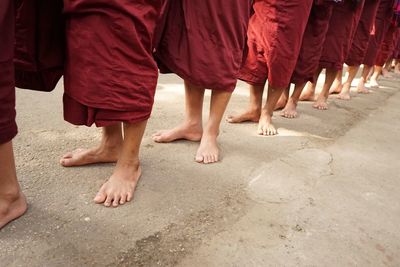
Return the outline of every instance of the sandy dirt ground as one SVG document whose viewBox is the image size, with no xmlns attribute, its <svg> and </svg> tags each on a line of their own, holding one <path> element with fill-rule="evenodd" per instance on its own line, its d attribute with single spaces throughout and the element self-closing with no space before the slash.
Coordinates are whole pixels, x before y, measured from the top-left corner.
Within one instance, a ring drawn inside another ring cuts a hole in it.
<svg viewBox="0 0 400 267">
<path fill-rule="evenodd" d="M 149 123 L 143 143 L 141 155 L 144 172 L 132 203 L 116 209 L 95 205 L 92 200 L 100 186 L 113 170 L 114 164 L 97 165 L 75 168 L 63 168 L 58 163 L 60 157 L 66 152 L 79 147 L 90 147 L 97 144 L 100 137 L 98 128 L 73 127 L 62 120 L 62 83 L 52 94 L 18 90 L 18 120 L 20 132 L 15 141 L 18 175 L 29 202 L 29 209 L 26 215 L 0 231 L 0 266 L 240 266 L 400 266 L 400 91 L 400 79 L 382 80 L 382 87 L 369 95 L 356 95 L 351 102 L 330 99 L 330 111 L 313 110 L 311 103 L 300 103 L 300 118 L 292 120 L 274 116 L 280 133 L 277 137 L 260 137 L 256 135 L 256 125 L 251 123 L 238 125 L 222 124 L 220 138 L 223 160 L 218 164 L 203 166 L 192 161 L 198 144 L 184 141 L 168 144 L 154 144 L 150 137 L 154 131 L 171 127 L 181 121 L 184 107 L 182 82 L 175 75 L 161 76 L 152 118 Z M 247 103 L 246 85 L 240 82 L 226 113 L 236 113 L 245 108 Z"/>
</svg>

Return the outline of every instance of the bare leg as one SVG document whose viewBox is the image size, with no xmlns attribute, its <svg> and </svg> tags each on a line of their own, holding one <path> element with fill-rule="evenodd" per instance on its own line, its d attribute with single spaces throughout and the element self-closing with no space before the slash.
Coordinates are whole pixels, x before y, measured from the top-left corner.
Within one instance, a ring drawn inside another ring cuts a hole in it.
<svg viewBox="0 0 400 267">
<path fill-rule="evenodd" d="M 305 87 L 305 83 L 301 83 L 303 84 L 296 84 L 292 95 L 287 102 L 286 106 L 285 107 L 282 112 L 281 116 L 285 117 L 286 118 L 295 118 L 298 116 L 297 109 L 297 105 L 301 94 L 304 87 Z"/>
<path fill-rule="evenodd" d="M 14 157 L 13 152 L 12 141 L 4 144 L 0 144 L 0 229 L 4 227 L 5 225 L 21 216 L 26 212 L 27 208 L 26 198 L 21 191 L 17 180 L 16 173 Z"/>
<path fill-rule="evenodd" d="M 203 163 L 207 164 L 212 163 L 219 161 L 219 150 L 217 142 L 217 138 L 219 133 L 220 124 L 231 96 L 231 92 L 218 91 L 214 90 L 211 97 L 210 112 L 208 121 L 206 125 L 202 136 L 200 145 L 197 151 L 195 158 L 196 162 Z"/>
<path fill-rule="evenodd" d="M 382 70 L 382 76 L 386 78 L 390 78 L 391 76 L 390 72 L 392 67 L 393 58 L 391 56 L 385 63 L 385 64 Z"/>
<path fill-rule="evenodd" d="M 376 65 L 374 66 L 374 70 L 373 74 L 370 79 L 370 87 L 373 88 L 379 88 L 378 79 L 382 72 L 382 66 L 378 66 Z"/>
<path fill-rule="evenodd" d="M 230 123 L 239 123 L 249 121 L 254 122 L 258 122 L 260 117 L 262 104 L 262 99 L 265 85 L 259 86 L 254 85 L 250 85 L 250 97 L 249 106 L 246 111 L 239 115 L 229 115 L 226 120 Z"/>
<path fill-rule="evenodd" d="M 394 69 L 395 74 L 400 74 L 400 60 L 396 60 L 395 63 L 395 71 Z"/>
<path fill-rule="evenodd" d="M 339 71 L 338 72 L 336 76 L 332 86 L 329 91 L 330 94 L 339 94 L 341 92 L 342 88 L 342 83 L 343 69 Z"/>
<path fill-rule="evenodd" d="M 370 66 L 364 65 L 364 67 L 362 73 L 362 77 L 361 77 L 357 87 L 357 91 L 358 93 L 362 93 L 366 94 L 370 92 L 369 91 L 365 86 L 365 82 L 366 83 L 370 72 L 372 68 L 372 66 Z"/>
<path fill-rule="evenodd" d="M 124 123 L 124 139 L 121 152 L 112 176 L 105 182 L 94 199 L 94 201 L 98 204 L 104 203 L 104 206 L 109 207 L 111 206 L 116 207 L 132 200 L 133 194 L 141 174 L 139 155 L 140 146 L 146 126 L 147 121 L 132 124 Z"/>
<path fill-rule="evenodd" d="M 70 167 L 88 165 L 88 164 L 103 163 L 116 162 L 122 147 L 122 143 L 123 141 L 121 125 L 119 122 L 118 124 L 102 128 L 102 137 L 101 142 L 99 146 L 91 149 L 78 149 L 72 152 L 66 153 L 61 159 L 59 163 L 65 167 Z"/>
<path fill-rule="evenodd" d="M 268 95 L 266 103 L 262 109 L 257 132 L 259 135 L 270 136 L 278 134 L 278 133 L 275 127 L 272 123 L 272 120 L 273 112 L 280 97 L 285 88 L 274 88 L 270 85 L 268 88 Z"/>
<path fill-rule="evenodd" d="M 349 66 L 348 69 L 348 75 L 346 80 L 343 84 L 343 87 L 341 92 L 337 97 L 338 99 L 345 100 L 350 100 L 351 98 L 350 93 L 351 85 L 357 74 L 359 69 L 359 66 Z"/>
<path fill-rule="evenodd" d="M 323 86 L 323 88 L 316 101 L 316 103 L 312 106 L 315 108 L 321 110 L 326 110 L 328 109 L 328 105 L 327 101 L 329 96 L 329 89 L 330 89 L 335 78 L 337 74 L 337 70 L 330 69 L 326 69 L 326 77 L 325 82 Z"/>
<path fill-rule="evenodd" d="M 202 123 L 202 118 L 203 104 L 205 89 L 192 85 L 185 81 L 185 117 L 183 123 L 176 127 L 172 129 L 168 130 L 164 130 L 157 132 L 153 135 L 153 139 L 155 142 L 162 143 L 172 142 L 176 140 L 183 139 L 191 141 L 200 141 L 203 132 Z"/>
<path fill-rule="evenodd" d="M 300 97 L 300 101 L 315 101 L 316 97 L 315 98 L 315 93 L 318 79 L 320 74 L 322 70 L 322 68 L 319 68 L 314 77 L 314 83 L 308 83 L 302 93 Z"/>
<path fill-rule="evenodd" d="M 275 110 L 279 110 L 284 108 L 286 105 L 288 101 L 289 97 L 290 89 L 290 85 L 288 88 L 284 90 L 284 91 L 280 97 L 276 105 Z"/>
</svg>

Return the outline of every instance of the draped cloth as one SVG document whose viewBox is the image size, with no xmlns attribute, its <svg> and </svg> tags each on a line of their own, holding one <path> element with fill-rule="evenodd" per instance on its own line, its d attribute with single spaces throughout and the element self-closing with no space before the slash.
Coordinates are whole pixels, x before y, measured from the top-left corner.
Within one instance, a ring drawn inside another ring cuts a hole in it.
<svg viewBox="0 0 400 267">
<path fill-rule="evenodd" d="M 64 119 L 73 124 L 90 126 L 94 123 L 99 127 L 111 125 L 120 122 L 134 123 L 147 120 L 151 115 L 158 75 L 158 68 L 153 56 L 154 39 L 156 26 L 162 6 L 162 0 L 138 0 L 134 1 L 120 0 L 64 0 L 64 10 L 66 18 L 67 53 L 64 80 L 65 91 L 64 96 Z"/>
<path fill-rule="evenodd" d="M 374 28 L 371 34 L 371 37 L 366 54 L 362 63 L 369 66 L 373 66 L 375 64 L 378 54 L 380 48 L 384 40 L 386 34 L 389 28 L 392 21 L 393 13 L 393 6 L 394 0 L 381 0 L 379 4 L 375 21 Z"/>
<path fill-rule="evenodd" d="M 248 43 L 249 51 L 247 59 L 239 75 L 240 79 L 254 85 L 264 85 L 267 79 L 270 86 L 277 88 L 286 88 L 289 84 L 292 75 L 296 65 L 308 19 L 314 0 L 294 0 L 290 1 L 272 0 L 255 0 L 253 7 L 255 13 L 250 20 L 248 34 Z"/>
<path fill-rule="evenodd" d="M 400 28 L 397 27 L 397 25 L 391 24 L 386 34 L 381 46 L 376 60 L 375 65 L 382 66 L 393 56 L 395 48 L 396 48 L 397 42 L 400 32 Z"/>
<path fill-rule="evenodd" d="M 313 5 L 303 38 L 301 49 L 294 73 L 293 73 L 291 82 L 297 84 L 309 81 L 313 82 L 313 79 L 317 71 L 322 53 L 323 47 L 329 27 L 329 23 L 334 6 L 333 1 L 320 1 Z"/>
<path fill-rule="evenodd" d="M 243 61 L 246 44 L 246 35 L 251 9 L 251 0 L 226 0 L 222 1 L 210 0 L 170 0 L 166 5 L 160 29 L 159 43 L 156 50 L 156 56 L 162 73 L 175 73 L 183 79 L 194 85 L 209 89 L 232 92 L 236 85 L 239 71 Z"/>
<path fill-rule="evenodd" d="M 353 38 L 356 33 L 356 30 L 359 23 L 362 11 L 364 5 L 364 1 L 355 6 L 352 1 L 344 1 L 334 7 L 333 13 L 330 20 L 329 27 L 320 62 L 320 67 L 330 69 L 341 70 L 349 52 Z"/>
<path fill-rule="evenodd" d="M 14 73 L 14 65 L 13 61 L 14 55 L 14 27 L 15 23 L 14 12 L 14 0 L 2 0 L 0 3 L 0 35 L 1 39 L 0 44 L 0 144 L 2 144 L 11 141 L 16 135 L 18 130 L 15 119 L 16 115 L 15 106 L 15 96 Z"/>
</svg>

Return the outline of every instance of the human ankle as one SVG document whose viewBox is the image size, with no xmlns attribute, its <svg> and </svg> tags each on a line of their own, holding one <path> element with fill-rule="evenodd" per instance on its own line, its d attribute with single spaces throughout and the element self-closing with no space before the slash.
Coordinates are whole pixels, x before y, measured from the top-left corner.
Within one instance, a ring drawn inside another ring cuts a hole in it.
<svg viewBox="0 0 400 267">
<path fill-rule="evenodd" d="M 17 187 L 18 188 L 13 188 L 2 190 L 1 189 L 0 196 L 0 200 L 6 201 L 11 203 L 17 200 L 21 197 L 21 192 L 19 188 Z"/>
<path fill-rule="evenodd" d="M 185 119 L 185 120 L 182 125 L 186 128 L 188 128 L 192 130 L 202 130 L 202 121 L 190 119 Z"/>
<path fill-rule="evenodd" d="M 117 162 L 116 171 L 115 169 L 116 173 L 119 169 L 132 169 L 135 171 L 139 170 L 140 166 L 140 162 L 139 159 L 121 159 Z"/>
</svg>

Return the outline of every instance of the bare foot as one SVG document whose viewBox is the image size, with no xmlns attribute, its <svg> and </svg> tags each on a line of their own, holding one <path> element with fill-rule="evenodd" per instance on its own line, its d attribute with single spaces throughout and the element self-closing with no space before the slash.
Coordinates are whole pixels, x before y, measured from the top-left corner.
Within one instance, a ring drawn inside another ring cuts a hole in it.
<svg viewBox="0 0 400 267">
<path fill-rule="evenodd" d="M 175 128 L 168 130 L 164 130 L 157 132 L 152 136 L 153 140 L 154 141 L 158 143 L 165 143 L 172 142 L 178 140 L 183 139 L 196 142 L 201 140 L 202 134 L 203 133 L 202 126 L 197 124 L 191 125 L 185 123 Z"/>
<path fill-rule="evenodd" d="M 219 150 L 217 142 L 217 137 L 216 135 L 212 135 L 204 134 L 202 138 L 201 137 L 201 142 L 199 147 L 196 153 L 195 160 L 196 162 L 201 163 L 207 164 L 214 163 L 219 161 Z"/>
<path fill-rule="evenodd" d="M 321 94 L 320 94 L 316 102 L 313 106 L 315 109 L 322 110 L 327 110 L 328 108 L 327 97 L 326 97 Z"/>
<path fill-rule="evenodd" d="M 350 92 L 351 86 L 350 82 L 345 82 L 343 85 L 341 92 L 337 95 L 337 99 L 344 100 L 350 100 L 351 98 Z"/>
<path fill-rule="evenodd" d="M 23 215 L 26 212 L 27 208 L 27 204 L 26 199 L 23 193 L 19 192 L 17 196 L 5 196 L 7 197 L 0 196 L 0 229 L 2 229 L 7 224 Z"/>
<path fill-rule="evenodd" d="M 360 81 L 359 85 L 357 87 L 357 91 L 358 93 L 367 94 L 369 93 L 369 90 L 365 87 L 365 83 L 364 83 Z"/>
<path fill-rule="evenodd" d="M 377 80 L 373 79 L 371 79 L 369 85 L 370 83 L 370 88 L 379 88 L 379 84 L 378 84 Z"/>
<path fill-rule="evenodd" d="M 257 130 L 258 135 L 270 136 L 277 135 L 278 133 L 276 129 L 272 123 L 272 117 L 265 111 L 263 111 L 260 118 L 258 128 L 258 132 Z"/>
<path fill-rule="evenodd" d="M 290 98 L 287 103 L 281 114 L 281 116 L 285 117 L 286 118 L 296 118 L 298 115 L 297 110 L 297 106 L 291 98 Z"/>
<path fill-rule="evenodd" d="M 344 100 L 350 100 L 351 98 L 351 97 L 350 93 L 346 91 L 347 92 L 341 92 L 341 93 L 337 95 L 337 99 Z"/>
<path fill-rule="evenodd" d="M 119 145 L 118 146 L 107 148 L 101 146 L 97 148 L 87 149 L 77 149 L 64 155 L 60 161 L 60 164 L 65 167 L 69 167 L 80 166 L 98 163 L 113 163 L 117 161 L 121 148 Z"/>
<path fill-rule="evenodd" d="M 260 118 L 261 111 L 257 109 L 250 109 L 246 111 L 239 115 L 229 115 L 226 120 L 230 123 L 240 123 L 249 121 L 252 122 L 258 122 Z"/>
<path fill-rule="evenodd" d="M 316 97 L 315 95 L 315 91 L 314 91 L 311 89 L 309 89 L 309 86 L 306 86 L 306 88 L 302 93 L 299 99 L 301 101 L 315 101 Z"/>
<path fill-rule="evenodd" d="M 141 168 L 139 164 L 125 163 L 118 162 L 117 166 L 112 176 L 102 186 L 94 199 L 95 203 L 102 204 L 107 207 L 117 207 L 131 201 L 137 184 L 141 175 Z"/>
<path fill-rule="evenodd" d="M 338 85 L 337 87 L 333 88 L 330 89 L 329 94 L 340 94 L 342 90 L 343 86 L 344 85 Z"/>
<path fill-rule="evenodd" d="M 390 78 L 393 76 L 391 74 L 387 69 L 383 68 L 382 71 L 382 76 L 385 78 Z"/>
</svg>

